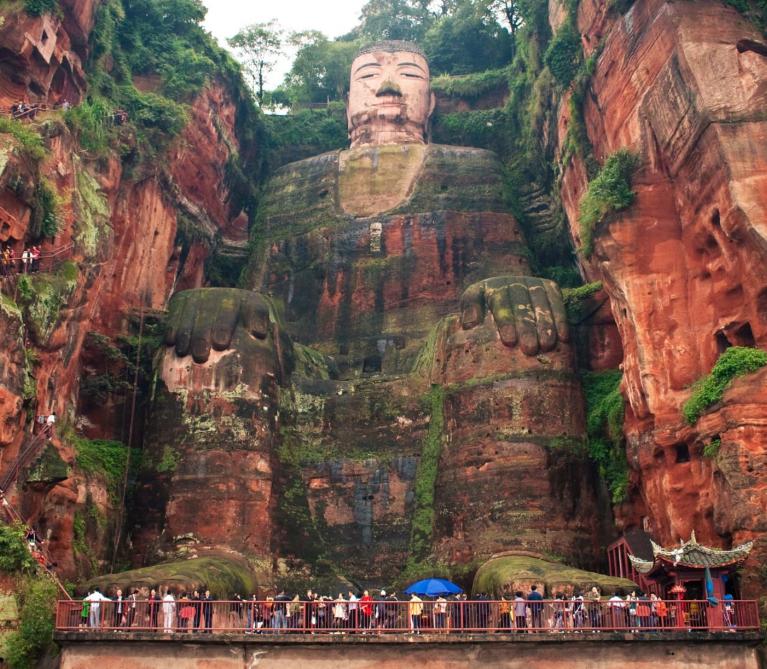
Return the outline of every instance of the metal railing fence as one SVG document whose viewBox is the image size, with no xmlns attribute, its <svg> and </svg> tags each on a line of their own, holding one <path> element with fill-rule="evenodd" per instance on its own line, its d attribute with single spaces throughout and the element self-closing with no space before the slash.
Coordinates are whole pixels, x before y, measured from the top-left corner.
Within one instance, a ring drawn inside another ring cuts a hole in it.
<svg viewBox="0 0 767 669">
<path fill-rule="evenodd" d="M 125 632 L 240 634 L 381 634 L 404 633 L 455 634 L 470 633 L 547 634 L 621 632 L 646 633 L 669 631 L 742 631 L 759 629 L 758 603 L 753 600 L 731 600 L 712 605 L 706 601 L 649 600 L 627 601 L 550 600 L 534 601 L 521 600 L 373 601 L 326 600 L 310 601 L 237 600 L 233 601 L 178 599 L 133 600 L 125 598 L 121 601 L 59 601 L 55 629 L 68 632 L 110 631 Z"/>
</svg>

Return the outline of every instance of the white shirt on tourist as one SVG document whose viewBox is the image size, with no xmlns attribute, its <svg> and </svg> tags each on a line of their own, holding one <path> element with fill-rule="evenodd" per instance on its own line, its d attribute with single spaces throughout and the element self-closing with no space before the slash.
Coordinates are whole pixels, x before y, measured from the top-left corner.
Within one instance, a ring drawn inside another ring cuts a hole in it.
<svg viewBox="0 0 767 669">
<path fill-rule="evenodd" d="M 91 602 L 92 609 L 98 610 L 101 601 L 106 601 L 109 599 L 97 590 L 85 597 L 85 601 Z"/>
</svg>

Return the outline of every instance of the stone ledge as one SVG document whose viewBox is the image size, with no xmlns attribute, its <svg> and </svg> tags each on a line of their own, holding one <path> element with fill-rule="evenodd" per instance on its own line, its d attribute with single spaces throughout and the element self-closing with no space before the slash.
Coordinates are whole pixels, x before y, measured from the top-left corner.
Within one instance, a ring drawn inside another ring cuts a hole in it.
<svg viewBox="0 0 767 669">
<path fill-rule="evenodd" d="M 648 642 L 689 643 L 736 643 L 750 645 L 761 643 L 764 639 L 761 633 L 755 630 L 731 633 L 725 632 L 704 632 L 622 633 L 618 632 L 545 634 L 424 634 L 418 635 L 393 633 L 365 635 L 359 634 L 231 634 L 178 633 L 169 635 L 147 632 L 73 632 L 57 631 L 54 635 L 55 640 L 62 644 L 73 644 L 81 642 L 95 642 L 129 644 L 133 642 L 147 642 L 184 644 L 293 646 L 298 645 L 318 646 L 331 645 L 444 645 L 509 643 L 514 644 L 555 645 L 571 643 L 605 644 L 618 642 L 643 644 Z"/>
</svg>

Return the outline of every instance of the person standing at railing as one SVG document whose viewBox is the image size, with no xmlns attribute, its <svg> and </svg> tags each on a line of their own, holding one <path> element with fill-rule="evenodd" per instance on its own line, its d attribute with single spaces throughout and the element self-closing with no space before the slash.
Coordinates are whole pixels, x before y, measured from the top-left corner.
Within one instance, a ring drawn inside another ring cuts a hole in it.
<svg viewBox="0 0 767 669">
<path fill-rule="evenodd" d="M 584 599 L 582 593 L 576 592 L 572 598 L 572 605 L 573 629 L 583 628 L 585 620 Z"/>
<path fill-rule="evenodd" d="M 348 609 L 348 625 L 351 630 L 357 629 L 358 625 L 358 615 L 359 605 L 358 603 L 359 599 L 353 591 L 349 590 L 348 593 L 349 600 Z"/>
<path fill-rule="evenodd" d="M 162 600 L 163 622 L 163 629 L 164 633 L 172 633 L 174 630 L 174 623 L 176 608 L 175 598 L 170 590 L 168 590 Z"/>
<path fill-rule="evenodd" d="M 434 604 L 434 627 L 439 630 L 446 630 L 447 600 L 441 595 L 439 595 Z"/>
<path fill-rule="evenodd" d="M 645 593 L 640 591 L 639 593 L 637 604 L 637 617 L 639 621 L 639 628 L 650 628 L 650 618 L 651 614 L 650 605 L 650 600 Z"/>
<path fill-rule="evenodd" d="M 514 606 L 515 626 L 517 630 L 517 633 L 523 633 L 527 628 L 527 603 L 521 591 L 515 591 Z"/>
<path fill-rule="evenodd" d="M 126 626 L 129 628 L 132 627 L 134 620 L 136 615 L 137 603 L 139 592 L 136 588 L 131 593 L 128 598 L 127 609 L 127 622 Z"/>
<path fill-rule="evenodd" d="M 24 248 L 21 257 L 22 274 L 27 274 L 31 265 L 31 259 L 32 261 L 31 253 L 29 248 Z"/>
<path fill-rule="evenodd" d="M 527 596 L 527 599 L 530 603 L 530 608 L 532 620 L 532 626 L 535 631 L 540 631 L 543 627 L 542 619 L 543 605 L 543 597 L 539 591 L 538 593 L 537 585 L 533 584 L 530 591 Z"/>
<path fill-rule="evenodd" d="M 158 622 L 160 603 L 159 598 L 155 589 L 151 589 L 148 600 L 148 619 L 149 625 L 152 629 L 156 629 L 158 626 Z"/>
<path fill-rule="evenodd" d="M 395 592 L 391 592 L 386 599 L 386 609 L 385 613 L 386 627 L 392 629 L 397 628 L 397 622 L 400 611 L 399 601 Z"/>
<path fill-rule="evenodd" d="M 89 622 L 90 627 L 94 629 L 98 629 L 101 623 L 100 612 L 100 605 L 102 601 L 109 601 L 107 597 L 100 593 L 99 589 L 96 587 L 84 600 L 90 603 Z"/>
<path fill-rule="evenodd" d="M 586 599 L 588 600 L 588 613 L 590 626 L 595 630 L 601 626 L 601 612 L 600 607 L 601 595 L 597 587 L 593 586 L 587 595 Z"/>
<path fill-rule="evenodd" d="M 287 628 L 287 621 L 286 617 L 287 613 L 287 603 L 291 601 L 291 599 L 283 590 L 274 598 L 274 602 L 272 616 L 272 629 L 283 630 Z"/>
<path fill-rule="evenodd" d="M 124 604 L 125 602 L 122 590 L 118 588 L 114 600 L 112 600 L 114 604 L 113 609 L 113 627 L 116 629 L 122 627 L 125 622 L 125 611 Z"/>
<path fill-rule="evenodd" d="M 212 632 L 213 623 L 214 607 L 213 603 L 215 599 L 209 590 L 206 590 L 203 597 L 201 598 L 202 602 L 202 613 L 205 627 L 204 632 L 208 634 Z"/>
<path fill-rule="evenodd" d="M 410 619 L 410 630 L 416 634 L 420 634 L 421 622 L 421 617 L 423 610 L 423 601 L 414 593 L 413 593 L 409 602 L 408 607 Z"/>
<path fill-rule="evenodd" d="M 371 628 L 371 623 L 373 611 L 373 599 L 368 590 L 365 590 L 361 599 L 360 600 L 360 625 L 363 629 L 367 630 Z"/>
<path fill-rule="evenodd" d="M 733 595 L 728 593 L 724 595 L 723 606 L 723 626 L 728 629 L 726 631 L 734 632 L 736 627 L 735 610 L 733 599 Z"/>
<path fill-rule="evenodd" d="M 334 603 L 333 610 L 333 624 L 334 628 L 341 629 L 345 627 L 348 616 L 346 602 L 343 593 L 339 593 Z"/>
<path fill-rule="evenodd" d="M 201 604 L 201 597 L 199 591 L 195 589 L 190 599 L 192 603 L 191 605 L 193 610 L 193 618 L 191 624 L 194 631 L 200 630 L 201 624 L 202 613 Z"/>
<path fill-rule="evenodd" d="M 626 618 L 625 611 L 626 603 L 618 591 L 616 591 L 612 597 L 608 600 L 608 604 L 610 615 L 610 625 L 614 628 L 619 629 L 626 625 Z"/>
</svg>

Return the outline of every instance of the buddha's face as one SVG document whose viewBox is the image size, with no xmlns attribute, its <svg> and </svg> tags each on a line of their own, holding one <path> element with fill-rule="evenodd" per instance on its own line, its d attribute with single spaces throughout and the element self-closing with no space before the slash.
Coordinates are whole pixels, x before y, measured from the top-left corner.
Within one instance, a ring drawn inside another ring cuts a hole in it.
<svg viewBox="0 0 767 669">
<path fill-rule="evenodd" d="M 434 98 L 430 88 L 428 62 L 420 54 L 402 51 L 394 52 L 379 51 L 358 56 L 352 64 L 348 111 L 348 122 L 352 146 L 415 142 L 423 142 L 428 121 L 434 107 Z"/>
</svg>

